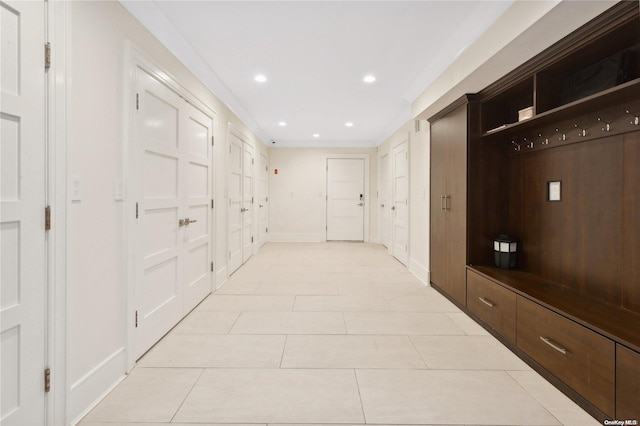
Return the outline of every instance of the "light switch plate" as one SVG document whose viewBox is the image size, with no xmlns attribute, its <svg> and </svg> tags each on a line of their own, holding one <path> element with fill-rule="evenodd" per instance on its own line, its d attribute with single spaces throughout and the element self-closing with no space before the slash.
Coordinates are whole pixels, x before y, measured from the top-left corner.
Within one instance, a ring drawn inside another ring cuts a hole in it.
<svg viewBox="0 0 640 426">
<path fill-rule="evenodd" d="M 550 181 L 548 182 L 547 183 L 547 201 L 561 201 L 561 181 Z"/>
</svg>

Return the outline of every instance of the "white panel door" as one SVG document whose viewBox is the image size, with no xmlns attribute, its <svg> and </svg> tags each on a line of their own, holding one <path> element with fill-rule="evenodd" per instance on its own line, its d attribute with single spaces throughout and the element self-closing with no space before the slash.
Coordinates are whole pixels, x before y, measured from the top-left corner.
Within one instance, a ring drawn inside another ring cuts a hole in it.
<svg viewBox="0 0 640 426">
<path fill-rule="evenodd" d="M 0 79 L 1 83 L 0 104 L 0 164 L 1 168 L 0 193 L 0 240 L 1 246 L 0 283 L 0 323 L 1 329 L 0 358 L 0 422 L 3 426 L 18 425 L 45 425 L 45 397 L 43 381 L 45 364 L 46 313 L 47 288 L 44 217 L 45 201 L 45 76 L 43 54 L 45 19 L 44 2 L 2 2 L 0 4 Z"/>
<path fill-rule="evenodd" d="M 184 304 L 184 313 L 188 312 L 210 293 L 212 289 L 211 276 L 211 266 L 212 252 L 211 241 L 213 216 L 211 202 L 212 197 L 211 178 L 211 162 L 213 124 L 212 119 L 190 104 L 185 103 L 181 117 L 183 122 L 181 138 L 185 171 L 185 203 L 184 252 L 185 259 L 184 278 L 185 291 Z"/>
<path fill-rule="evenodd" d="M 267 157 L 264 153 L 260 153 L 259 157 L 258 174 L 258 192 L 257 196 L 258 204 L 258 231 L 257 233 L 258 237 L 257 242 L 259 248 L 266 242 L 266 237 L 268 226 L 268 161 Z"/>
<path fill-rule="evenodd" d="M 183 317 L 183 301 L 181 287 L 184 258 L 181 254 L 184 235 L 180 221 L 187 217 L 183 200 L 184 168 L 181 159 L 179 138 L 180 120 L 180 109 L 184 101 L 175 93 L 143 70 L 138 69 L 137 84 L 139 103 L 135 133 L 135 158 L 137 178 L 136 186 L 138 203 L 136 214 L 136 280 L 135 284 L 136 330 L 134 351 L 136 359 L 143 354 Z"/>
<path fill-rule="evenodd" d="M 245 142 L 243 146 L 243 158 L 242 165 L 243 169 L 242 176 L 242 206 L 241 210 L 242 214 L 242 261 L 243 265 L 253 254 L 253 244 L 254 240 L 253 231 L 253 217 L 254 213 L 253 204 L 254 200 L 253 193 L 253 169 L 254 159 L 253 148 L 249 143 Z"/>
<path fill-rule="evenodd" d="M 392 218 L 391 249 L 393 256 L 397 258 L 400 262 L 406 265 L 408 261 L 409 212 L 408 207 L 409 180 L 408 159 L 408 142 L 403 142 L 392 149 Z"/>
<path fill-rule="evenodd" d="M 381 244 L 388 248 L 390 247 L 390 214 L 391 210 L 390 195 L 390 178 L 389 155 L 388 153 L 380 157 L 380 173 L 379 206 L 380 228 L 380 240 Z"/>
<path fill-rule="evenodd" d="M 137 201 L 134 238 L 136 273 L 134 293 L 136 324 L 134 355 L 137 359 L 186 315 L 194 307 L 211 292 L 212 224 L 211 193 L 211 167 L 213 119 L 184 100 L 175 92 L 142 69 L 137 68 L 137 89 L 138 97 L 134 135 L 135 191 Z"/>
<path fill-rule="evenodd" d="M 229 144 L 228 171 L 228 195 L 229 199 L 228 214 L 228 269 L 230 274 L 236 271 L 242 264 L 242 231 L 243 221 L 242 204 L 243 200 L 242 196 L 243 182 L 243 150 L 244 142 L 234 134 L 230 132 Z"/>
<path fill-rule="evenodd" d="M 364 210 L 365 206 L 364 193 L 364 175 L 365 165 L 364 159 L 327 159 L 327 240 L 364 241 Z"/>
</svg>

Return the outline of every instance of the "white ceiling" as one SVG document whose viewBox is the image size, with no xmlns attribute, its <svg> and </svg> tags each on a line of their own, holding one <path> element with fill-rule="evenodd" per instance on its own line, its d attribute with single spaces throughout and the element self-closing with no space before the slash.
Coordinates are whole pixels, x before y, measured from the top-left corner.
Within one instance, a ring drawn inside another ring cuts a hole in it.
<svg viewBox="0 0 640 426">
<path fill-rule="evenodd" d="M 147 1 L 121 0 L 122 4 L 165 45 L 266 143 L 276 142 L 275 146 L 377 146 L 411 118 L 411 104 L 441 73 L 511 5 L 513 1 L 214 1 Z M 369 84 L 362 82 L 366 74 L 375 74 L 377 81 Z M 268 80 L 262 84 L 253 80 L 256 74 L 263 74 Z M 353 127 L 346 127 L 345 122 L 353 122 Z M 282 121 L 288 124 L 284 127 L 277 125 Z"/>
</svg>

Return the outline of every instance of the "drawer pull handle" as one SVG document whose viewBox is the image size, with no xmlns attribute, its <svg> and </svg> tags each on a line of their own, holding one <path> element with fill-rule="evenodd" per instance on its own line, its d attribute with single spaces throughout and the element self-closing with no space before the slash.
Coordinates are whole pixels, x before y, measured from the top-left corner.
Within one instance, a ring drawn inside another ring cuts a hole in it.
<svg viewBox="0 0 640 426">
<path fill-rule="evenodd" d="M 483 297 L 478 297 L 479 300 L 486 305 L 490 307 L 494 307 L 495 305 L 494 303 Z"/>
<path fill-rule="evenodd" d="M 550 339 L 546 337 L 540 336 L 540 340 L 541 340 L 548 345 L 557 351 L 565 355 L 567 354 L 567 350 L 554 342 Z"/>
</svg>

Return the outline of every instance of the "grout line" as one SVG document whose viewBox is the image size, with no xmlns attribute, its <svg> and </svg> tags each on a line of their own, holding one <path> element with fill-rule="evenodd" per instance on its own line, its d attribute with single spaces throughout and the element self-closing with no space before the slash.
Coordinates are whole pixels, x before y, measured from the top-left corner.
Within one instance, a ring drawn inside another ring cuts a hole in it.
<svg viewBox="0 0 640 426">
<path fill-rule="evenodd" d="M 172 416 L 170 422 L 174 422 L 173 421 L 175 417 L 181 409 L 186 401 L 197 385 L 202 377 L 206 369 L 207 368 L 202 368 L 200 374 L 191 387 L 178 407 L 175 412 Z"/>
<path fill-rule="evenodd" d="M 363 403 L 362 398 L 360 387 L 357 375 L 357 370 L 353 368 L 353 372 L 356 383 L 356 385 L 361 406 L 362 414 L 364 422 L 364 424 L 367 424 L 366 416 Z"/>
<path fill-rule="evenodd" d="M 282 364 L 284 357 L 288 340 L 289 335 L 285 335 L 285 341 L 283 347 L 283 348 L 279 365 L 278 369 L 282 369 Z"/>
</svg>

